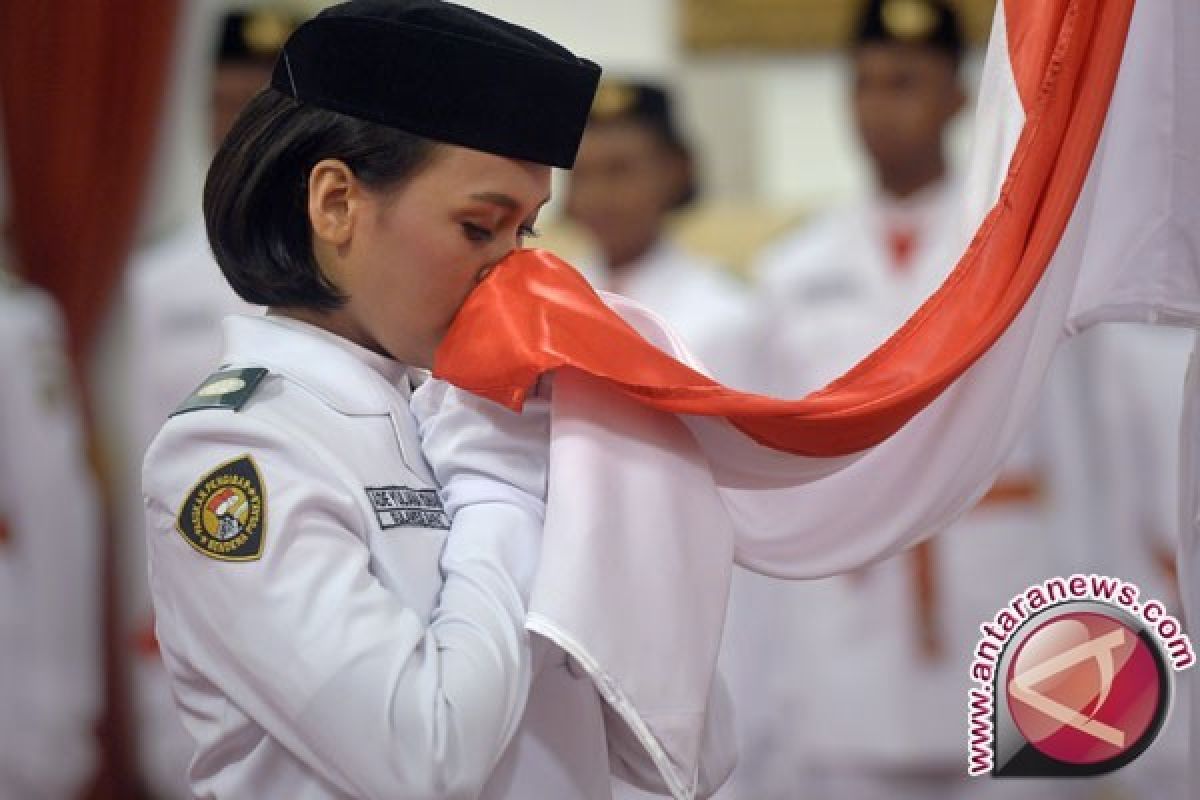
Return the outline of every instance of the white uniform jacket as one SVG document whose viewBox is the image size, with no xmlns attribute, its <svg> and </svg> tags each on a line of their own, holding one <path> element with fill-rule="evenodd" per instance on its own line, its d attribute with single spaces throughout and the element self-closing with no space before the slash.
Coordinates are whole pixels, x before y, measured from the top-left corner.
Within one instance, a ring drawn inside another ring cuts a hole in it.
<svg viewBox="0 0 1200 800">
<path fill-rule="evenodd" d="M 1038 411 L 981 504 L 925 546 L 934 568 L 932 621 L 941 644 L 937 656 L 921 651 L 914 550 L 860 572 L 806 586 L 750 587 L 758 595 L 741 599 L 748 610 L 731 614 L 731 629 L 761 627 L 764 614 L 774 614 L 780 627 L 806 631 L 802 646 L 794 638 L 795 660 L 805 664 L 805 679 L 797 680 L 794 671 L 779 676 L 766 692 L 762 675 L 740 682 L 759 696 L 745 707 L 758 714 L 756 738 L 788 742 L 808 758 L 839 770 L 900 772 L 925 768 L 958 773 L 964 739 L 962 706 L 968 687 L 969 658 L 979 637 L 978 626 L 1026 587 L 1053 575 L 1095 571 L 1145 583 L 1135 564 L 1136 522 L 1127 517 L 1148 505 L 1143 496 L 1134 508 L 1122 508 L 1149 472 L 1132 467 L 1126 453 L 1155 448 L 1123 446 L 1117 439 L 1129 438 L 1148 397 L 1139 382 L 1129 380 L 1110 342 L 1088 334 L 1063 346 L 1047 376 Z M 953 205 L 957 202 L 951 184 L 935 188 L 908 212 L 925 217 L 910 222 L 921 232 L 909 270 L 902 273 L 890 264 L 882 220 L 897 213 L 889 202 L 877 197 L 824 217 L 817 225 L 775 246 L 764 261 L 764 302 L 775 304 L 769 364 L 776 390 L 796 397 L 838 376 L 881 342 L 936 287 L 953 263 Z M 841 654 L 839 658 L 804 658 L 813 648 Z M 1117 542 L 1126 550 L 1124 559 L 1112 557 Z M 1121 413 L 1105 412 L 1115 402 Z M 1119 536 L 1099 533 L 1115 527 Z M 1088 365 L 1105 362 L 1106 371 Z"/>
<path fill-rule="evenodd" d="M 190 770 L 191 789 L 201 798 L 283 797 L 294 798 L 608 798 L 610 757 L 600 699 L 589 681 L 559 651 L 538 638 L 531 658 L 524 628 L 525 607 L 511 574 L 530 570 L 541 528 L 540 509 L 522 509 L 503 493 L 454 511 L 451 533 L 434 478 L 421 453 L 404 366 L 305 324 L 279 317 L 227 319 L 226 366 L 268 370 L 241 408 L 208 407 L 173 416 L 147 453 L 144 478 L 151 579 L 160 644 L 186 726 L 198 745 Z M 191 399 L 220 406 L 256 377 L 256 372 L 234 370 Z M 613 746 L 611 757 L 637 773 L 636 748 Z"/>
<path fill-rule="evenodd" d="M 99 632 L 101 628 L 98 559 L 99 516 L 63 345 L 61 319 L 51 300 L 39 290 L 8 288 L 0 273 L 0 367 L 7 379 L 0 381 L 0 798 L 69 798 L 77 795 L 96 762 L 93 729 L 100 705 Z"/>
<path fill-rule="evenodd" d="M 801 759 L 840 770 L 958 770 L 963 745 L 962 700 L 968 688 L 967 667 L 981 624 L 1023 587 L 1069 568 L 1053 534 L 1063 500 L 1063 476 L 1052 474 L 1048 448 L 1077 445 L 1076 419 L 1069 417 L 1050 430 L 1022 437 L 981 508 L 961 518 L 951 531 L 912 551 L 853 574 L 806 585 L 782 584 L 742 573 L 735 582 L 725 662 L 741 688 L 745 738 L 755 743 L 745 762 L 758 768 L 736 779 L 764 796 L 783 797 Z M 801 396 L 834 379 L 875 348 L 937 288 L 954 262 L 957 235 L 951 223 L 961 196 L 956 181 L 943 181 L 902 202 L 876 194 L 829 214 L 768 250 L 762 262 L 762 303 L 769 309 L 762 382 L 783 396 Z M 752 659 L 767 648 L 792 654 L 786 661 L 799 666 L 764 676 Z M 898 265 L 888 243 L 888 230 L 909 230 L 912 250 L 906 263 Z M 771 627 L 804 633 L 777 643 L 753 641 Z M 923 650 L 921 634 L 934 634 L 937 652 Z M 921 582 L 933 606 L 918 613 Z M 917 580 L 918 564 L 924 566 L 927 582 Z M 822 651 L 838 655 L 813 659 L 810 653 Z"/>
<path fill-rule="evenodd" d="M 783 397 L 799 396 L 832 380 L 867 354 L 903 323 L 944 279 L 958 255 L 958 238 L 944 221 L 957 218 L 962 188 L 955 180 L 944 180 L 902 201 L 874 193 L 855 203 L 827 212 L 808 225 L 765 248 L 754 270 L 761 287 L 757 299 L 768 327 L 764 334 L 767 353 L 756 360 L 759 370 L 770 364 L 770 374 L 751 376 L 754 382 L 768 381 L 768 391 Z M 888 246 L 888 229 L 907 229 L 915 236 L 906 268 L 897 270 Z M 813 354 L 812 359 L 799 359 L 797 354 Z"/>
</svg>

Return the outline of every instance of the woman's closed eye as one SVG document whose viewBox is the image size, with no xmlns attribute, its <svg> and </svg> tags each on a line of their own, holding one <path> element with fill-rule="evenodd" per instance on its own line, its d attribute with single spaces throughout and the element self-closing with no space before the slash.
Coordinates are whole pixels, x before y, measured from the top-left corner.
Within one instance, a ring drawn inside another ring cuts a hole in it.
<svg viewBox="0 0 1200 800">
<path fill-rule="evenodd" d="M 474 223 L 464 221 L 461 224 L 464 235 L 468 240 L 477 243 L 486 243 L 494 240 L 494 234 L 490 229 Z"/>
<path fill-rule="evenodd" d="M 483 244 L 493 241 L 496 235 L 492 230 L 481 225 L 465 221 L 461 223 L 465 237 L 472 242 Z M 532 225 L 523 225 L 518 228 L 517 233 L 518 243 L 527 238 L 537 238 L 540 234 Z"/>
</svg>

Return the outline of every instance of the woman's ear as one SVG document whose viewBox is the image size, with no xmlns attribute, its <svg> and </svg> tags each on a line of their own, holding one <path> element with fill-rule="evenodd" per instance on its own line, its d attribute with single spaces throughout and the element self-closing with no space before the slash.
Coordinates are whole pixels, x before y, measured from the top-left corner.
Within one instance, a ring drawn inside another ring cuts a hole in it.
<svg viewBox="0 0 1200 800">
<path fill-rule="evenodd" d="M 314 237 L 318 240 L 335 248 L 341 247 L 349 242 L 354 228 L 355 216 L 358 209 L 358 194 L 360 190 L 356 177 L 344 162 L 334 159 L 326 159 L 317 163 L 310 172 L 308 178 L 308 214 Z"/>
</svg>

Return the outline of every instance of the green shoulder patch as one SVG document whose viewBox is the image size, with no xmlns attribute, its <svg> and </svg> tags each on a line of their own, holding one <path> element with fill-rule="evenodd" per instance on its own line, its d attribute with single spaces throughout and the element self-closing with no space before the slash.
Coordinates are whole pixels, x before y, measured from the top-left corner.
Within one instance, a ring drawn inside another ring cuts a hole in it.
<svg viewBox="0 0 1200 800">
<path fill-rule="evenodd" d="M 206 556 L 223 561 L 254 561 L 262 556 L 266 523 L 266 499 L 261 476 L 251 456 L 247 454 L 218 466 L 203 477 L 191 488 L 178 513 L 176 527 L 188 544 Z"/>
<path fill-rule="evenodd" d="M 224 408 L 236 411 L 241 409 L 252 395 L 268 372 L 265 368 L 255 367 L 223 370 L 210 375 L 170 416 L 205 409 Z"/>
</svg>

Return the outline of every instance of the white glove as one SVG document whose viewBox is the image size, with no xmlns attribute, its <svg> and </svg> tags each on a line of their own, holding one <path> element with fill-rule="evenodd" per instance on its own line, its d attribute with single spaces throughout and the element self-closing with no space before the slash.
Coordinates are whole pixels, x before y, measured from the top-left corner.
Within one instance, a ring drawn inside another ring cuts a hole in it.
<svg viewBox="0 0 1200 800">
<path fill-rule="evenodd" d="M 479 548 L 499 550 L 501 559 L 527 601 L 540 552 L 548 466 L 550 410 L 548 382 L 544 393 L 531 397 L 519 414 L 433 378 L 424 383 L 412 394 L 411 409 L 418 423 L 423 452 L 439 484 L 441 496 L 452 525 L 443 556 L 443 567 L 458 559 L 471 557 Z"/>
</svg>

